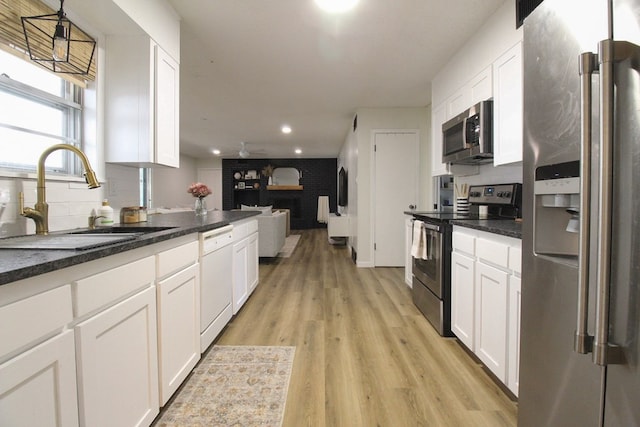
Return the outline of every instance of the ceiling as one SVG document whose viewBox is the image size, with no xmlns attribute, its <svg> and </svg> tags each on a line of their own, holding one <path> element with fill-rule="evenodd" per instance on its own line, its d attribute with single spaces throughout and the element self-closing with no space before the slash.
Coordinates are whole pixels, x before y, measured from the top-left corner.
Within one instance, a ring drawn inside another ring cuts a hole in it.
<svg viewBox="0 0 640 427">
<path fill-rule="evenodd" d="M 197 158 L 215 157 L 211 151 L 215 148 L 222 150 L 222 157 L 237 157 L 242 140 L 253 158 L 338 157 L 357 109 L 383 107 L 420 107 L 430 104 L 432 79 L 447 61 L 505 0 L 360 0 L 355 9 L 345 15 L 330 15 L 320 10 L 312 0 L 168 0 L 181 17 L 181 152 Z M 292 127 L 292 133 L 285 135 L 279 129 L 284 123 Z M 302 154 L 294 155 L 293 148 L 301 148 Z"/>
</svg>

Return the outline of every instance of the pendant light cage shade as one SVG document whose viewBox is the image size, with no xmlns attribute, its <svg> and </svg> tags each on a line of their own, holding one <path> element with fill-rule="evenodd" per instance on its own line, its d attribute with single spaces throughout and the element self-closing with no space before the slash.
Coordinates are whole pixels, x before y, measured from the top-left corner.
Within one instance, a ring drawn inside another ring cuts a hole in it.
<svg viewBox="0 0 640 427">
<path fill-rule="evenodd" d="M 27 52 L 31 60 L 56 73 L 61 73 L 88 76 L 91 80 L 95 79 L 95 67 L 93 66 L 96 41 L 64 16 L 61 3 L 61 10 L 57 13 L 21 18 L 24 35 L 26 43 Z M 58 39 L 58 47 L 63 49 L 54 59 L 54 41 L 55 37 L 64 37 L 63 41 Z"/>
</svg>

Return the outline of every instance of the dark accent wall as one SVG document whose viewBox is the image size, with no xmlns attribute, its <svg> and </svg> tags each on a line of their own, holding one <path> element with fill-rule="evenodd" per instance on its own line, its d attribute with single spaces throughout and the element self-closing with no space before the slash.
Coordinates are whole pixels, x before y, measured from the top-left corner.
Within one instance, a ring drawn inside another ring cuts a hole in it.
<svg viewBox="0 0 640 427">
<path fill-rule="evenodd" d="M 318 196 L 329 196 L 329 202 L 330 212 L 337 212 L 337 158 L 323 158 L 321 159 L 222 159 L 223 177 L 223 210 L 239 209 L 241 204 L 267 206 L 271 206 L 291 209 L 291 229 L 300 229 L 321 228 L 327 226 L 317 222 Z M 268 178 L 262 175 L 262 169 L 268 165 L 276 167 L 290 167 L 297 168 L 302 174 L 300 182 L 304 190 L 267 190 Z M 247 170 L 255 170 L 260 173 L 259 188 L 250 190 L 240 190 L 234 189 L 234 172 Z"/>
</svg>

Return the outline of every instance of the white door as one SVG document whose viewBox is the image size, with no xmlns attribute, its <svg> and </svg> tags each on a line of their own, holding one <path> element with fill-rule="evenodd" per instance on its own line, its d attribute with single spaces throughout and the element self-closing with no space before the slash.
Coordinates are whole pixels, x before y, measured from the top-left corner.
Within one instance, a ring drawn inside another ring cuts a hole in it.
<svg viewBox="0 0 640 427">
<path fill-rule="evenodd" d="M 418 164 L 419 156 L 418 143 L 419 139 L 417 131 L 409 131 L 383 132 L 374 132 L 374 167 L 373 198 L 374 213 L 373 218 L 374 266 L 391 266 L 400 267 L 404 265 L 404 221 L 405 217 L 404 212 L 408 210 L 410 205 L 417 205 L 418 195 Z"/>
</svg>

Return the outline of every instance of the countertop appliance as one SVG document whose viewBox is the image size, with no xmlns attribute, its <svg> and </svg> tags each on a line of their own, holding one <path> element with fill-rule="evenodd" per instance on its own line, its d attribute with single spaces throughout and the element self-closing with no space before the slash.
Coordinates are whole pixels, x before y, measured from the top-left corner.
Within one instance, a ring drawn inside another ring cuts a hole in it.
<svg viewBox="0 0 640 427">
<path fill-rule="evenodd" d="M 201 352 L 205 351 L 232 317 L 232 259 L 233 225 L 229 225 L 199 234 L 201 260 L 200 265 L 201 270 L 200 279 L 201 286 L 200 299 Z"/>
<path fill-rule="evenodd" d="M 640 315 L 640 269 L 636 266 L 640 255 L 640 202 L 636 194 L 640 185 L 640 60 L 640 0 L 608 0 L 597 2 L 574 0 L 545 0 L 525 19 L 523 45 L 524 74 L 523 215 L 523 252 L 519 413 L 519 426 L 640 426 Z"/>
<path fill-rule="evenodd" d="M 412 298 L 414 303 L 434 327 L 440 335 L 448 337 L 454 336 L 451 330 L 451 267 L 452 229 L 451 220 L 506 219 L 512 220 L 519 216 L 522 186 L 518 183 L 508 184 L 471 186 L 469 190 L 469 198 L 472 208 L 470 212 L 462 213 L 447 211 L 432 211 L 428 212 L 408 211 L 404 213 L 414 216 L 414 237 L 418 231 L 423 233 L 427 257 L 412 257 Z M 480 215 L 477 207 L 482 205 L 487 205 L 488 215 Z M 420 226 L 422 230 L 415 229 Z"/>
<path fill-rule="evenodd" d="M 472 164 L 489 163 L 493 161 L 493 141 L 492 136 L 493 116 L 493 100 L 487 100 L 480 102 L 449 120 L 442 125 L 443 163 Z"/>
</svg>

